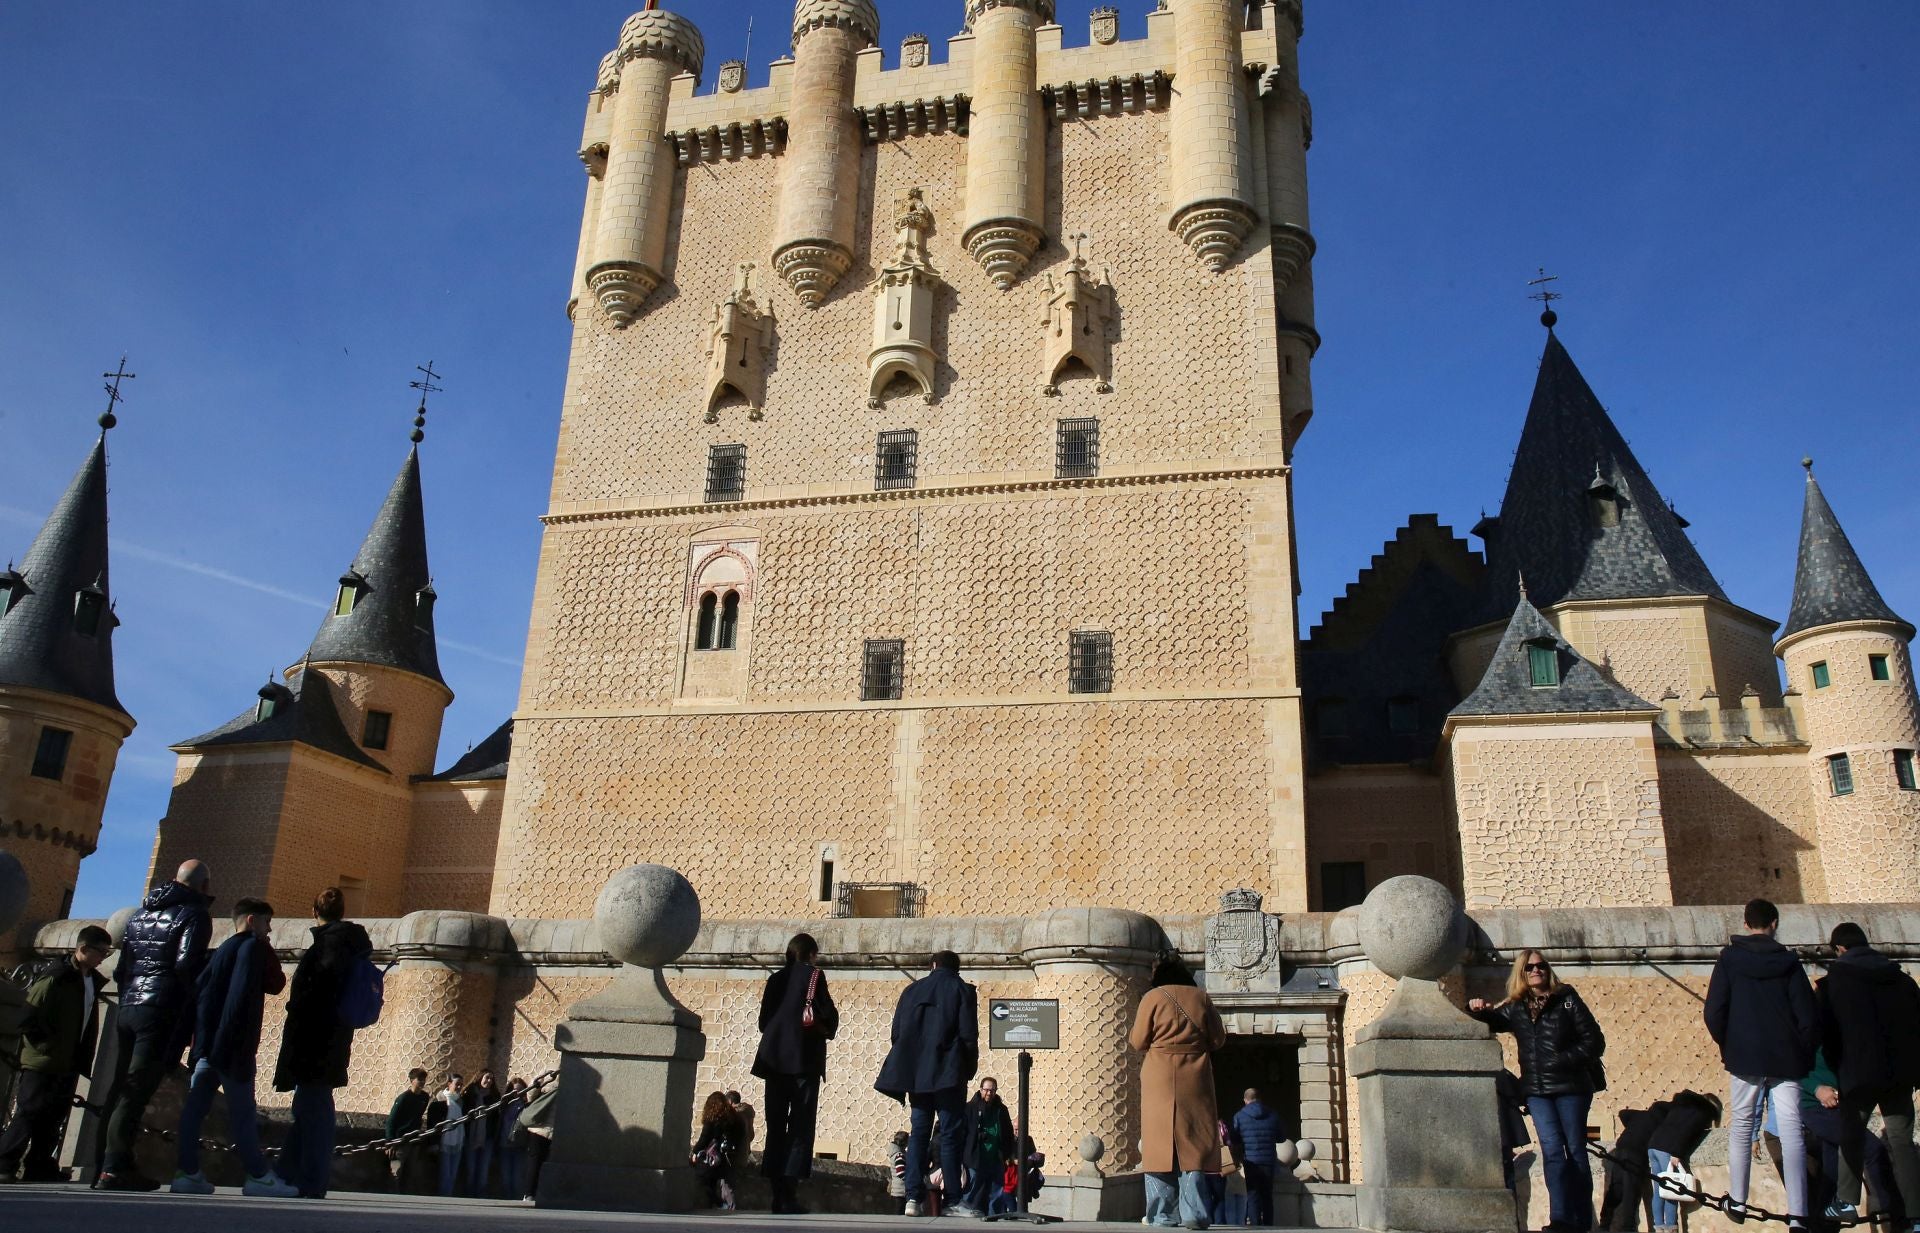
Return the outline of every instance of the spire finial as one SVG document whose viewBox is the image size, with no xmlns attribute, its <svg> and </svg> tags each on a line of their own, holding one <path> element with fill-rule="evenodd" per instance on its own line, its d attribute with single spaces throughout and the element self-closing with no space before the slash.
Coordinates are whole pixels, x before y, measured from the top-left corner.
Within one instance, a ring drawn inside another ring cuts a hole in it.
<svg viewBox="0 0 1920 1233">
<path fill-rule="evenodd" d="M 420 401 L 416 410 L 410 440 L 417 445 L 423 440 L 428 394 L 442 391 L 443 387 L 434 382 L 443 375 L 433 371 L 433 361 L 429 360 L 426 366 L 416 366 L 416 371 L 423 373 L 422 379 L 409 382 L 409 387 L 422 391 Z"/>
<path fill-rule="evenodd" d="M 111 382 L 103 387 L 109 399 L 108 405 L 97 421 L 103 432 L 116 426 L 118 420 L 113 408 L 124 399 L 119 389 L 123 379 L 135 379 L 138 375 L 124 370 L 127 357 L 124 353 L 116 371 L 102 374 L 103 378 Z"/>
<path fill-rule="evenodd" d="M 1517 586 L 1520 600 L 1524 602 L 1528 600 L 1528 595 L 1523 572 L 1516 570 Z"/>
<path fill-rule="evenodd" d="M 1811 456 L 1806 456 L 1801 459 L 1801 465 L 1806 470 L 1809 481 L 1813 479 L 1813 471 L 1814 461 Z"/>
<path fill-rule="evenodd" d="M 1528 281 L 1528 286 L 1539 289 L 1527 297 L 1543 303 L 1543 310 L 1540 316 L 1541 323 L 1551 332 L 1557 321 L 1557 315 L 1550 306 L 1553 301 L 1564 297 L 1547 285 L 1557 280 L 1558 276 L 1547 274 L 1543 267 L 1537 267 L 1537 278 Z"/>
</svg>

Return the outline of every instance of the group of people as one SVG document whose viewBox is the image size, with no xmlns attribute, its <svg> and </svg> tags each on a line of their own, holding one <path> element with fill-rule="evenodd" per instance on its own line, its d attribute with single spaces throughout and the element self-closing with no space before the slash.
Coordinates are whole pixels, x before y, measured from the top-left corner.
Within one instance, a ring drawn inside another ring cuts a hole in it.
<svg viewBox="0 0 1920 1233">
<path fill-rule="evenodd" d="M 428 1071 L 417 1067 L 409 1071 L 409 1085 L 393 1100 L 384 1130 L 387 1139 L 445 1126 L 438 1134 L 400 1144 L 387 1154 L 398 1163 L 397 1188 L 406 1193 L 426 1189 L 428 1161 L 437 1156 L 435 1191 L 440 1195 L 531 1200 L 551 1136 L 551 1126 L 542 1116 L 541 1096 L 528 1096 L 528 1081 L 515 1076 L 501 1089 L 492 1070 L 483 1071 L 468 1085 L 459 1073 L 451 1073 L 439 1092 L 427 1092 Z"/>
<path fill-rule="evenodd" d="M 1690 1091 L 1621 1114 L 1622 1130 L 1609 1154 L 1606 1206 L 1596 1215 L 1585 1125 L 1593 1095 L 1605 1089 L 1605 1035 L 1578 992 L 1558 979 L 1539 950 L 1518 954 L 1502 1001 L 1469 1000 L 1468 1013 L 1516 1040 L 1520 1075 L 1507 1106 L 1523 1102 L 1537 1134 L 1550 1207 L 1549 1230 L 1583 1233 L 1598 1226 L 1632 1230 L 1644 1203 L 1657 1233 L 1676 1230 L 1687 1160 L 1724 1109 L 1728 1131 L 1730 1215 L 1748 1215 L 1754 1145 L 1763 1132 L 1774 1144 L 1792 1227 L 1860 1216 L 1865 1178 L 1877 1213 L 1920 1233 L 1920 1154 L 1914 1147 L 1914 1089 L 1920 1086 L 1920 985 L 1873 947 L 1861 925 L 1837 924 L 1828 938 L 1833 954 L 1822 977 L 1810 983 L 1799 957 L 1776 939 L 1780 912 L 1766 899 L 1754 899 L 1742 912 L 1745 932 L 1731 939 L 1716 961 L 1705 998 L 1704 1021 L 1728 1075 L 1727 1101 Z M 1524 1142 L 1524 1129 L 1503 1118 L 1503 1146 Z M 1879 1113 L 1885 1138 L 1869 1133 L 1869 1118 Z"/>
<path fill-rule="evenodd" d="M 204 862 L 188 860 L 168 882 L 151 891 L 125 927 L 113 979 L 120 993 L 112 1073 L 102 1105 L 106 1123 L 96 1189 L 151 1192 L 164 1184 L 141 1173 L 135 1163 L 135 1139 L 157 1088 L 186 1052 L 190 1080 L 177 1131 L 177 1166 L 169 1189 L 175 1193 L 212 1194 L 201 1164 L 200 1132 L 217 1093 L 226 1092 L 232 1145 L 245 1171 L 244 1195 L 270 1197 L 326 1197 L 335 1135 L 334 1089 L 344 1086 L 354 1030 L 341 1010 L 356 971 L 373 951 L 364 928 L 345 919 L 345 899 L 339 888 L 327 888 L 314 900 L 311 939 L 290 979 L 282 969 L 270 939 L 274 908 L 258 898 L 241 898 L 232 906 L 230 935 L 213 948 L 211 874 Z M 99 1032 L 100 966 L 113 949 L 112 937 L 95 925 L 79 931 L 77 948 L 31 986 L 22 1079 L 15 1116 L 0 1139 L 0 1181 L 54 1181 L 57 1140 L 79 1078 L 89 1073 Z M 285 993 L 286 1017 L 273 1077 L 274 1090 L 292 1093 L 292 1127 L 275 1163 L 260 1148 L 255 1099 L 256 1063 L 266 998 Z"/>
</svg>

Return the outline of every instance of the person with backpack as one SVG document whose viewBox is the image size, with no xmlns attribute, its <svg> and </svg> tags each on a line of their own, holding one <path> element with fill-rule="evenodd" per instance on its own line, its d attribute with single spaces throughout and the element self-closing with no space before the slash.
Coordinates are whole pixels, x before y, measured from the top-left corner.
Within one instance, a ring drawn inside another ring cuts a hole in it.
<svg viewBox="0 0 1920 1233">
<path fill-rule="evenodd" d="M 761 1170 L 772 1186 L 772 1211 L 776 1214 L 804 1214 L 797 1197 L 798 1183 L 810 1177 L 820 1088 L 826 1073 L 827 1044 L 836 1036 L 840 1021 L 823 972 L 818 965 L 819 948 L 813 936 L 799 932 L 788 942 L 785 965 L 769 977 L 763 989 L 758 1022 L 762 1034 L 750 1073 L 765 1081 L 766 1133 Z"/>
<path fill-rule="evenodd" d="M 732 1156 L 742 1133 L 739 1116 L 724 1092 L 715 1091 L 706 1099 L 700 1118 L 700 1133 L 690 1152 L 690 1161 L 705 1190 L 710 1207 L 731 1212 L 736 1209 L 732 1180 Z"/>
<path fill-rule="evenodd" d="M 1801 1225 L 1807 1217 L 1807 1161 L 1800 1115 L 1800 1079 L 1812 1069 L 1818 1037 L 1818 1019 L 1812 988 L 1795 954 L 1776 940 L 1780 913 L 1773 903 L 1757 897 L 1742 910 L 1746 933 L 1733 937 L 1717 959 L 1709 981 L 1703 1016 L 1708 1032 L 1719 1047 L 1729 1079 L 1729 1214 L 1743 1219 L 1750 1186 L 1753 1144 L 1764 1100 L 1777 1120 L 1781 1152 L 1781 1166 L 1789 1216 Z"/>
<path fill-rule="evenodd" d="M 0 1184 L 50 1182 L 61 1178 L 56 1162 L 61 1135 L 79 1078 L 89 1073 L 99 1029 L 98 999 L 104 982 L 96 971 L 112 949 L 111 935 L 97 925 L 82 926 L 75 950 L 40 974 L 27 988 L 14 1116 L 0 1136 Z"/>
<path fill-rule="evenodd" d="M 170 1188 L 173 1193 L 207 1195 L 216 1192 L 201 1170 L 200 1130 L 218 1092 L 225 1091 L 233 1149 L 246 1172 L 243 1196 L 294 1197 L 298 1189 L 277 1176 L 260 1150 L 254 1090 L 256 1061 L 266 997 L 283 991 L 287 981 L 270 942 L 272 907 L 260 899 L 240 898 L 233 907 L 234 934 L 217 949 L 199 980 L 190 1082 L 179 1125 L 177 1169 Z"/>
<path fill-rule="evenodd" d="M 1897 965 L 1872 947 L 1864 930 L 1856 922 L 1842 922 L 1832 930 L 1829 941 L 1837 953 L 1815 993 L 1825 1057 L 1832 1065 L 1841 1133 L 1833 1214 L 1842 1218 L 1858 1214 L 1869 1117 L 1877 1110 L 1883 1118 L 1887 1147 L 1899 1197 L 1911 1227 L 1920 1228 L 1920 1155 L 1914 1147 L 1914 1088 L 1920 1084 L 1920 986 Z M 1876 1194 L 1876 1206 L 1885 1210 L 1892 1195 Z"/>
<path fill-rule="evenodd" d="M 372 942 L 361 925 L 345 920 L 345 896 L 338 887 L 327 887 L 316 897 L 313 910 L 316 923 L 290 982 L 285 1022 L 274 1078 L 275 1091 L 292 1093 L 292 1126 L 279 1155 L 279 1175 L 296 1186 L 301 1197 L 324 1198 L 328 1192 L 336 1127 L 333 1090 L 347 1085 L 355 1027 L 366 1026 L 369 1001 L 377 1017 L 377 969 L 371 965 Z"/>
<path fill-rule="evenodd" d="M 529 1206 L 537 1202 L 537 1192 L 543 1167 L 551 1151 L 555 1102 L 558 1090 L 558 1083 L 549 1083 L 544 1090 L 528 1104 L 519 1119 L 518 1130 L 526 1132 L 524 1147 L 527 1153 L 528 1169 L 523 1200 Z"/>
</svg>

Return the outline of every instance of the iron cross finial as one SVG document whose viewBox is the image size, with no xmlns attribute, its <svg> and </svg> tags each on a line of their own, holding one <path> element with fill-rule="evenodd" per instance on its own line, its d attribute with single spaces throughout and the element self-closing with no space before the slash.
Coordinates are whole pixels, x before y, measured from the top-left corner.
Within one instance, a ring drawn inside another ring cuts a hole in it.
<svg viewBox="0 0 1920 1233">
<path fill-rule="evenodd" d="M 1544 307 L 1539 319 L 1550 331 L 1557 322 L 1557 315 L 1551 307 L 1553 301 L 1563 298 L 1562 294 L 1551 289 L 1549 284 L 1558 280 L 1558 276 L 1547 274 L 1543 267 L 1537 267 L 1537 277 L 1528 281 L 1528 286 L 1538 288 L 1527 298 L 1540 301 Z"/>
<path fill-rule="evenodd" d="M 125 365 L 127 357 L 124 353 L 116 371 L 102 374 L 103 378 L 111 382 L 103 387 L 109 399 L 108 405 L 97 421 L 103 430 L 109 430 L 117 424 L 115 405 L 123 401 L 123 396 L 120 391 L 121 382 L 126 379 L 137 379 L 137 374 L 125 371 Z"/>
<path fill-rule="evenodd" d="M 442 375 L 433 370 L 433 361 L 429 360 L 426 366 L 416 366 L 416 371 L 423 374 L 421 379 L 409 382 L 409 387 L 422 391 L 416 411 L 410 440 L 417 445 L 423 440 L 427 399 L 430 393 L 443 391 L 443 387 L 436 383 Z"/>
</svg>

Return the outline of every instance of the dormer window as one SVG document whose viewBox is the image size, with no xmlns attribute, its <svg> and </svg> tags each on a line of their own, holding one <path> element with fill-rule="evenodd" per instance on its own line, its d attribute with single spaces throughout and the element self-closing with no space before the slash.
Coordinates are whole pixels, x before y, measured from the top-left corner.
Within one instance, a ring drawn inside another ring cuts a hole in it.
<svg viewBox="0 0 1920 1233">
<path fill-rule="evenodd" d="M 1590 510 L 1594 525 L 1600 529 L 1608 529 L 1619 526 L 1621 519 L 1621 502 L 1618 490 L 1602 476 L 1600 469 L 1596 464 L 1594 476 L 1587 490 Z"/>
<path fill-rule="evenodd" d="M 339 579 L 339 586 L 333 611 L 333 616 L 345 616 L 352 612 L 368 587 L 367 580 L 356 572 L 350 570 Z"/>
<path fill-rule="evenodd" d="M 415 598 L 415 623 L 417 628 L 428 633 L 433 632 L 433 613 L 437 598 L 437 593 L 430 583 L 417 592 Z"/>
<path fill-rule="evenodd" d="M 1526 645 L 1531 686 L 1535 688 L 1555 688 L 1561 684 L 1559 649 L 1553 641 L 1543 639 L 1530 642 Z"/>
<path fill-rule="evenodd" d="M 84 637 L 94 637 L 98 635 L 103 617 L 106 613 L 107 601 L 105 593 L 96 584 L 77 591 L 75 599 L 74 620 L 74 631 Z"/>
<path fill-rule="evenodd" d="M 11 563 L 5 571 L 0 571 L 0 616 L 10 611 L 18 602 L 31 592 L 23 576 L 14 569 Z"/>
<path fill-rule="evenodd" d="M 255 715 L 255 723 L 265 722 L 273 718 L 277 712 L 280 703 L 279 690 L 271 682 L 259 689 Z"/>
</svg>

